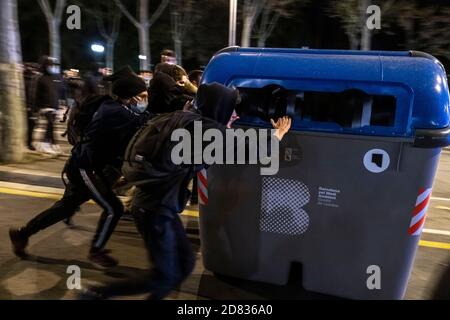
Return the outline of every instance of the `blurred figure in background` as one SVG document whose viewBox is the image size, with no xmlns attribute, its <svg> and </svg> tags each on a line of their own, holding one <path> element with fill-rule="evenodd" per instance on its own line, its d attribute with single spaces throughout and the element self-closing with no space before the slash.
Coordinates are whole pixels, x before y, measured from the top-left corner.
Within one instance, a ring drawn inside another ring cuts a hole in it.
<svg viewBox="0 0 450 320">
<path fill-rule="evenodd" d="M 97 63 L 92 63 L 89 71 L 84 75 L 83 98 L 94 95 L 103 95 L 107 94 L 104 84 L 103 78 L 105 74 L 105 71 L 103 67 Z"/>
<path fill-rule="evenodd" d="M 64 81 L 66 88 L 66 100 L 67 108 L 61 121 L 63 123 L 70 123 L 71 115 L 76 108 L 81 104 L 83 97 L 84 83 L 79 74 L 79 70 L 75 69 L 71 69 L 64 72 Z M 62 137 L 67 137 L 67 128 L 62 135 Z"/>
<path fill-rule="evenodd" d="M 84 83 L 79 74 L 79 70 L 75 69 L 71 69 L 64 72 L 64 82 L 67 88 L 66 93 L 66 100 L 68 109 L 73 108 L 76 104 L 81 102 L 83 94 Z"/>
<path fill-rule="evenodd" d="M 153 77 L 153 72 L 148 70 L 141 70 L 139 73 L 139 75 L 145 82 L 147 86 L 148 89 L 151 81 Z"/>
<path fill-rule="evenodd" d="M 164 49 L 161 53 L 161 63 L 176 64 L 177 62 L 176 55 L 174 51 L 169 49 Z"/>
<path fill-rule="evenodd" d="M 193 71 L 189 72 L 188 78 L 191 83 L 198 88 L 200 84 L 203 73 L 203 71 L 201 70 L 191 70 Z"/>
<path fill-rule="evenodd" d="M 47 56 L 43 56 L 40 61 L 41 71 L 42 75 L 40 75 L 37 81 L 33 99 L 34 103 L 34 110 L 38 110 L 40 115 L 42 115 L 47 120 L 47 124 L 43 141 L 40 146 L 39 151 L 50 154 L 61 154 L 61 149 L 56 143 L 54 132 L 54 125 L 56 117 L 56 114 L 59 108 L 59 100 L 63 94 L 63 86 L 62 79 L 60 75 L 60 67 L 59 62 L 55 58 Z"/>
<path fill-rule="evenodd" d="M 37 81 L 41 74 L 39 71 L 40 69 L 40 65 L 36 63 L 24 63 L 24 75 L 25 95 L 27 114 L 27 141 L 26 141 L 28 149 L 32 151 L 36 150 L 33 144 L 33 134 L 36 123 L 38 116 L 34 100 L 36 93 L 36 89 Z"/>
<path fill-rule="evenodd" d="M 115 99 L 107 96 L 99 100 L 96 104 L 97 109 L 89 123 L 82 133 L 81 140 L 74 147 L 63 171 L 66 175 L 69 181 L 66 186 L 63 197 L 51 207 L 37 215 L 21 228 L 11 228 L 9 233 L 14 253 L 22 258 L 27 256 L 26 249 L 30 237 L 42 230 L 47 228 L 74 215 L 79 206 L 91 199 L 95 201 L 104 210 L 99 220 L 88 257 L 90 261 L 103 267 L 112 267 L 118 263 L 105 248 L 106 244 L 123 212 L 123 205 L 112 189 L 112 185 L 119 179 L 124 153 L 129 141 L 137 130 L 147 121 L 148 116 L 145 112 L 147 105 L 147 91 L 144 81 L 135 74 L 130 68 L 126 67 L 111 77 Z"/>
</svg>

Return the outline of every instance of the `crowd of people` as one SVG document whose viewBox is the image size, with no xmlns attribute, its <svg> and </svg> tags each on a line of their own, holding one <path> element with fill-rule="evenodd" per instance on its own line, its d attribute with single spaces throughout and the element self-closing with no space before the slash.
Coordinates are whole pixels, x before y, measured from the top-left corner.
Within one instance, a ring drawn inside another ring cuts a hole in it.
<svg viewBox="0 0 450 320">
<path fill-rule="evenodd" d="M 57 142 L 55 127 L 57 119 L 64 123 L 69 117 L 72 111 L 90 96 L 101 95 L 112 95 L 112 83 L 104 78 L 111 74 L 111 69 L 103 66 L 99 63 L 92 63 L 88 71 L 81 76 L 79 70 L 73 69 L 61 71 L 59 62 L 54 58 L 47 56 L 43 56 L 38 63 L 24 63 L 24 71 L 25 91 L 27 114 L 27 139 L 26 144 L 29 150 L 49 154 L 57 155 L 62 153 L 61 149 Z M 182 107 L 187 101 L 193 99 L 202 74 L 202 70 L 193 70 L 189 74 L 180 66 L 176 65 L 175 53 L 171 50 L 164 50 L 161 54 L 161 63 L 156 66 L 155 75 L 159 80 L 153 81 L 153 72 L 149 70 L 140 70 L 138 74 L 145 82 L 148 91 L 152 82 L 153 91 L 159 91 L 155 99 L 166 99 L 169 107 L 164 110 L 154 110 L 160 112 L 170 112 Z M 40 137 L 35 131 L 40 119 L 45 125 L 44 134 Z M 154 105 L 160 105 L 156 101 Z"/>
<path fill-rule="evenodd" d="M 142 69 L 138 75 L 128 65 L 113 73 L 104 68 L 95 68 L 82 80 L 76 70 L 69 70 L 63 77 L 59 75 L 59 63 L 50 57 L 44 57 L 39 67 L 27 69 L 27 100 L 29 124 L 28 147 L 33 150 L 32 133 L 37 116 L 43 116 L 47 121 L 47 128 L 40 149 L 44 152 L 58 153 L 54 135 L 55 115 L 63 96 L 67 105 L 67 140 L 74 146 L 62 172 L 66 181 L 65 192 L 61 199 L 19 228 L 11 228 L 9 233 L 14 253 L 21 258 L 27 257 L 27 247 L 30 237 L 62 220 L 68 224 L 83 203 L 93 200 L 103 209 L 88 254 L 88 261 L 105 268 L 113 267 L 119 263 L 106 247 L 107 243 L 120 219 L 126 211 L 130 212 L 143 239 L 151 262 L 151 268 L 147 275 L 85 289 L 79 298 L 94 299 L 104 299 L 112 296 L 150 292 L 149 299 L 162 299 L 187 278 L 194 268 L 195 257 L 179 216 L 189 201 L 196 203 L 196 193 L 189 190 L 190 181 L 195 181 L 196 173 L 205 168 L 207 164 L 175 165 L 171 162 L 172 141 L 171 132 L 182 127 L 193 133 L 195 121 L 201 121 L 205 131 L 212 128 L 225 132 L 238 118 L 243 102 L 238 89 L 224 86 L 216 83 L 200 85 L 203 71 L 195 70 L 188 73 L 178 64 L 172 51 L 166 49 L 161 56 L 161 63 L 156 66 L 154 72 Z M 272 123 L 276 136 L 280 141 L 290 128 L 291 122 L 289 118 L 283 117 Z M 124 205 L 115 192 L 117 184 L 131 188 L 129 203 Z"/>
</svg>

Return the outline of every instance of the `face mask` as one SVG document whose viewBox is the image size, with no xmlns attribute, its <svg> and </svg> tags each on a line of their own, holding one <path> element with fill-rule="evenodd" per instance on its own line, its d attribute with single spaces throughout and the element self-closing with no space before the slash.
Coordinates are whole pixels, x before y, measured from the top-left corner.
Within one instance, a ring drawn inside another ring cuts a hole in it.
<svg viewBox="0 0 450 320">
<path fill-rule="evenodd" d="M 49 66 L 48 68 L 47 66 L 47 71 L 51 74 L 55 75 L 60 73 L 60 69 L 59 66 Z"/>
<path fill-rule="evenodd" d="M 152 78 L 153 77 L 143 77 L 143 78 L 145 82 L 147 87 L 151 86 L 150 85 L 150 82 Z"/>
<path fill-rule="evenodd" d="M 146 110 L 148 105 L 148 101 L 146 100 L 142 101 L 141 101 L 136 104 L 131 106 L 132 110 L 136 112 L 137 113 L 142 113 Z"/>
</svg>

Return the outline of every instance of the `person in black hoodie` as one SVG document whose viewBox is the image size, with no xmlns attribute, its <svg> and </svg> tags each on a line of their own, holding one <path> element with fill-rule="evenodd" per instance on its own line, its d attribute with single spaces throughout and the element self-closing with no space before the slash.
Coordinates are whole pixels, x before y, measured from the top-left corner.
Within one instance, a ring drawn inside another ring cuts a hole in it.
<svg viewBox="0 0 450 320">
<path fill-rule="evenodd" d="M 161 63 L 156 66 L 154 77 L 150 82 L 149 93 L 150 91 L 149 104 L 149 109 L 154 114 L 168 113 L 178 110 L 182 110 L 186 103 L 188 101 L 192 100 L 196 92 L 196 87 L 191 84 L 185 71 L 183 68 L 177 65 L 165 63 Z"/>
<path fill-rule="evenodd" d="M 42 152 L 51 154 L 60 153 L 61 151 L 55 140 L 54 133 L 54 124 L 56 117 L 56 112 L 59 108 L 59 100 L 64 96 L 64 92 L 59 63 L 56 59 L 48 56 L 44 56 L 40 58 L 41 71 L 42 75 L 38 78 L 34 92 L 33 108 L 39 112 L 47 121 L 47 125 L 43 142 L 40 147 Z"/>
<path fill-rule="evenodd" d="M 27 141 L 26 139 L 28 149 L 32 151 L 36 150 L 33 144 L 33 134 L 37 119 L 38 119 L 37 114 L 36 106 L 34 102 L 35 96 L 36 86 L 38 79 L 42 76 L 39 72 L 40 68 L 40 64 L 29 63 L 25 63 L 24 67 L 25 67 L 23 75 L 24 76 L 25 96 L 26 105 L 27 113 Z"/>
<path fill-rule="evenodd" d="M 195 257 L 179 216 L 184 209 L 189 197 L 188 185 L 197 172 L 206 167 L 206 164 L 194 165 L 175 165 L 170 158 L 175 143 L 171 140 L 172 131 L 179 128 L 187 129 L 194 140 L 194 121 L 201 121 L 203 131 L 214 128 L 225 133 L 235 119 L 235 110 L 239 101 L 239 94 L 237 90 L 214 83 L 209 85 L 204 84 L 199 88 L 196 99 L 196 104 L 199 112 L 185 111 L 178 111 L 153 118 L 144 129 L 139 131 L 131 140 L 126 153 L 122 170 L 126 179 L 136 185 L 136 191 L 133 201 L 133 214 L 137 228 L 143 239 L 151 261 L 152 268 L 147 275 L 102 286 L 86 288 L 79 298 L 84 299 L 103 299 L 119 295 L 129 295 L 150 292 L 149 299 L 162 299 L 189 276 L 195 266 Z M 277 138 L 281 140 L 290 127 L 290 118 L 284 117 L 273 123 Z"/>
<path fill-rule="evenodd" d="M 69 180 L 62 198 L 51 207 L 38 215 L 21 228 L 12 228 L 9 233 L 15 255 L 22 257 L 26 256 L 25 250 L 30 236 L 56 223 L 72 216 L 80 205 L 92 199 L 104 209 L 98 224 L 88 257 L 91 261 L 104 267 L 111 267 L 118 263 L 104 248 L 116 225 L 123 212 L 123 205 L 111 188 L 112 184 L 121 176 L 120 171 L 123 157 L 127 144 L 136 131 L 148 120 L 149 116 L 145 111 L 147 104 L 147 93 L 145 82 L 134 73 L 130 68 L 125 68 L 109 78 L 113 81 L 113 92 L 118 99 L 108 99 L 102 103 L 87 127 L 80 143 L 76 144 L 72 150 L 72 157 L 66 162 L 65 172 Z"/>
</svg>

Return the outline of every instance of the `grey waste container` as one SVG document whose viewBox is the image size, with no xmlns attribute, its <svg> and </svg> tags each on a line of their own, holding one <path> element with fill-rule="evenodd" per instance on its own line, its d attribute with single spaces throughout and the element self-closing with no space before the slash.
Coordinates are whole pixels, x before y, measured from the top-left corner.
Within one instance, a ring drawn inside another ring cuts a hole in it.
<svg viewBox="0 0 450 320">
<path fill-rule="evenodd" d="M 401 299 L 404 295 L 424 223 L 441 148 L 449 144 L 449 95 L 445 72 L 441 64 L 431 56 L 418 52 L 373 52 L 279 49 L 257 49 L 232 47 L 223 50 L 214 56 L 205 70 L 202 83 L 218 82 L 239 88 L 248 102 L 246 115 L 236 124 L 241 127 L 271 127 L 267 119 L 286 114 L 293 118 L 293 128 L 280 145 L 280 169 L 275 176 L 261 176 L 258 165 L 214 165 L 209 168 L 200 182 L 200 231 L 203 260 L 206 268 L 219 274 L 280 285 L 286 284 L 293 267 L 301 265 L 303 286 L 306 290 L 353 299 Z M 272 102 L 270 94 L 277 88 L 285 93 Z"/>
</svg>

